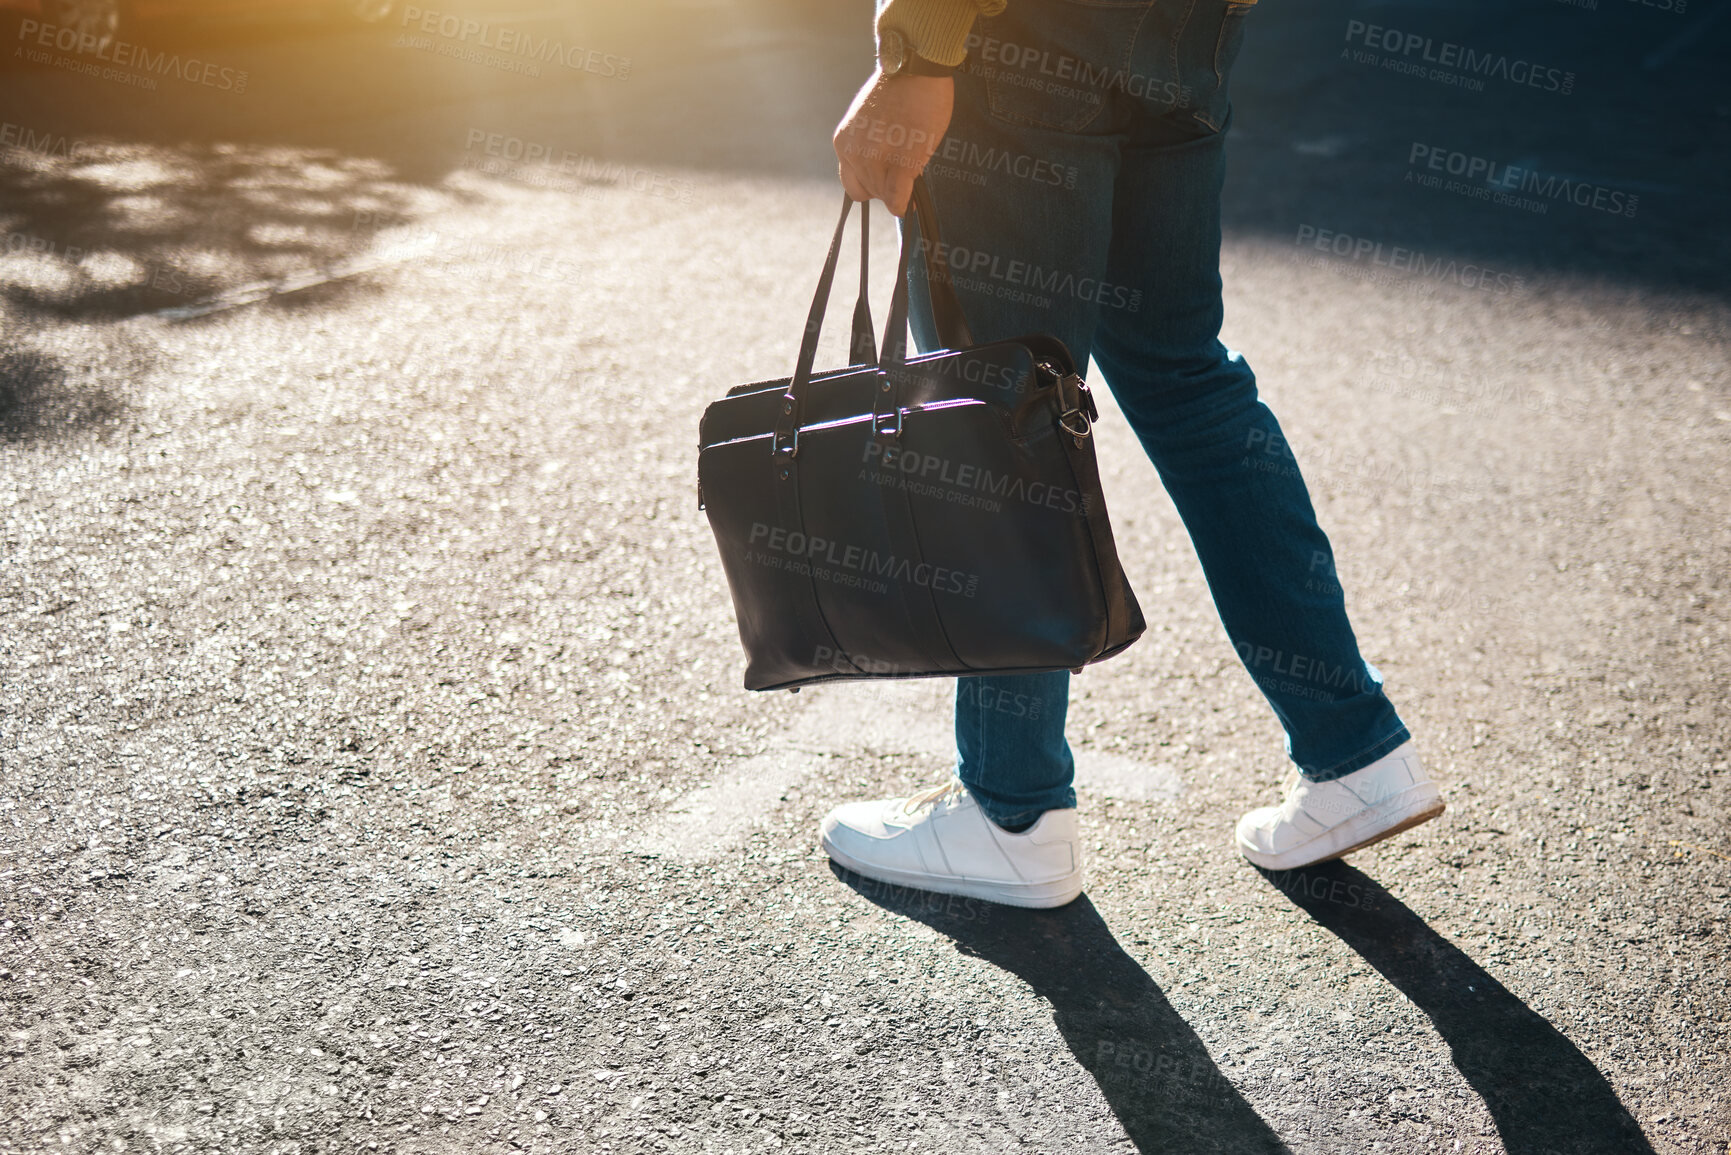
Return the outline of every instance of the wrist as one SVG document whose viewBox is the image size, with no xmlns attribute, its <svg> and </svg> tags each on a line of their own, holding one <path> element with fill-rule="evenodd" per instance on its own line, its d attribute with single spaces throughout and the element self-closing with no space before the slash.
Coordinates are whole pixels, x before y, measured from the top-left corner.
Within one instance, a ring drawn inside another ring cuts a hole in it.
<svg viewBox="0 0 1731 1155">
<path fill-rule="evenodd" d="M 952 78 L 957 66 L 944 64 L 921 55 L 915 42 L 896 28 L 880 28 L 878 38 L 878 66 L 880 74 L 888 78 L 921 77 L 932 79 Z"/>
<path fill-rule="evenodd" d="M 887 75 L 880 70 L 874 74 L 874 83 L 880 88 L 893 85 L 898 89 L 914 92 L 920 90 L 933 91 L 940 87 L 947 89 L 953 88 L 954 80 L 953 73 L 941 76 L 912 75 L 905 72 L 895 75 Z"/>
<path fill-rule="evenodd" d="M 967 54 L 967 42 L 974 23 L 980 15 L 1001 12 L 1006 0 L 878 0 L 874 28 L 880 37 L 892 30 L 904 38 L 910 48 L 919 56 L 938 65 L 954 68 L 962 64 Z"/>
</svg>

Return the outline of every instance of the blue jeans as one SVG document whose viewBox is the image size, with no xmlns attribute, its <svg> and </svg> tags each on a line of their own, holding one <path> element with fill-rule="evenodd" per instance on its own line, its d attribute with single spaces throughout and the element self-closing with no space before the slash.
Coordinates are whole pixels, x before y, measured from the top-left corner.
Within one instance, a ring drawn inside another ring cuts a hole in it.
<svg viewBox="0 0 1731 1155">
<path fill-rule="evenodd" d="M 946 241 L 940 252 L 978 343 L 1042 331 L 1061 337 L 1081 365 L 1092 355 L 1186 525 L 1229 640 L 1286 731 L 1288 753 L 1303 775 L 1320 782 L 1362 768 L 1406 741 L 1408 733 L 1355 642 L 1327 537 L 1319 527 L 1298 465 L 1244 358 L 1221 345 L 1220 216 L 1224 135 L 1229 119 L 1226 80 L 1252 6 L 1215 0 L 1160 0 L 1102 8 L 1057 0 L 1016 0 L 1001 17 L 979 21 L 956 90 L 955 119 L 926 172 Z M 990 817 L 1012 827 L 1074 803 L 1072 755 L 1064 736 L 1069 673 L 958 679 L 955 711 L 959 775 Z M 922 350 L 937 347 L 922 268 L 915 261 L 912 329 Z"/>
</svg>

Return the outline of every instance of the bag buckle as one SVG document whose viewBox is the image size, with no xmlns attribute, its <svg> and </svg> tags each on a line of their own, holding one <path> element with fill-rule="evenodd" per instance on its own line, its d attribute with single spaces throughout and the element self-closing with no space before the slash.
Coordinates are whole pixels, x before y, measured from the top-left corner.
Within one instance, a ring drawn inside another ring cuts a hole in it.
<svg viewBox="0 0 1731 1155">
<path fill-rule="evenodd" d="M 1071 374 L 1065 379 L 1077 392 L 1082 406 L 1091 422 L 1098 419 L 1098 410 L 1090 388 L 1082 377 L 1078 374 Z"/>
<path fill-rule="evenodd" d="M 1058 419 L 1059 426 L 1073 438 L 1078 448 L 1082 447 L 1083 441 L 1091 435 L 1091 420 L 1087 412 L 1080 408 L 1072 408 L 1063 412 Z M 1071 425 L 1073 419 L 1078 427 Z"/>
<path fill-rule="evenodd" d="M 875 436 L 899 438 L 902 432 L 903 422 L 903 409 L 898 406 L 888 413 L 873 413 L 873 431 Z M 892 418 L 894 422 L 894 429 L 885 427 L 884 422 Z"/>
<path fill-rule="evenodd" d="M 1060 396 L 1064 396 L 1065 387 L 1074 391 L 1080 404 L 1080 409 L 1085 412 L 1090 421 L 1098 420 L 1098 410 L 1090 388 L 1082 376 L 1076 372 L 1065 373 L 1061 372 L 1059 366 L 1049 360 L 1041 360 L 1036 363 L 1036 368 L 1050 376 L 1060 387 Z"/>
</svg>

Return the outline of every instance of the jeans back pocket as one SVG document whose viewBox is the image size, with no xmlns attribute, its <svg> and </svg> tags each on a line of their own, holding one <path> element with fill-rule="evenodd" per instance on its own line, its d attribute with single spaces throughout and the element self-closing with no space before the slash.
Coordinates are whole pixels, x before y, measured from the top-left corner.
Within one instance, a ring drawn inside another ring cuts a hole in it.
<svg viewBox="0 0 1731 1155">
<path fill-rule="evenodd" d="M 1194 118 L 1212 131 L 1219 131 L 1224 126 L 1229 106 L 1228 85 L 1230 72 L 1243 43 L 1246 19 L 1255 7 L 1256 0 L 1209 0 L 1200 6 L 1211 14 L 1217 10 L 1219 14 L 1218 24 L 1211 27 L 1207 18 L 1198 18 L 1198 35 L 1184 37 L 1191 51 L 1181 53 L 1181 65 L 1191 78 L 1191 85 L 1195 91 Z"/>
<path fill-rule="evenodd" d="M 1111 90 L 1126 88 L 1133 47 L 1140 24 L 1160 0 L 1023 0 L 1009 5 L 1003 15 L 978 22 L 970 38 L 966 69 L 984 82 L 990 113 L 1005 122 L 1069 132 L 1082 131 L 1105 110 Z"/>
<path fill-rule="evenodd" d="M 1213 66 L 1216 82 L 1223 91 L 1226 87 L 1228 73 L 1239 52 L 1244 37 L 1244 22 L 1255 6 L 1256 0 L 1233 0 L 1226 4 L 1221 26 L 1216 41 Z"/>
</svg>

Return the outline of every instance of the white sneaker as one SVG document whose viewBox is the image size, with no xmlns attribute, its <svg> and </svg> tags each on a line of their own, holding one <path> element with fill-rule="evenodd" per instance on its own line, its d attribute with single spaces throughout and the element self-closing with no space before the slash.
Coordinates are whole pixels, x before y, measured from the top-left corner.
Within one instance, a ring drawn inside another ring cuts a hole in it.
<svg viewBox="0 0 1731 1155">
<path fill-rule="evenodd" d="M 958 778 L 908 798 L 844 804 L 831 811 L 821 823 L 821 845 L 839 866 L 867 878 L 929 891 L 971 897 L 1014 906 L 1044 908 L 1060 906 L 1073 900 L 1082 890 L 1081 850 L 1075 808 L 1047 810 L 1034 825 L 1022 833 L 1007 832 L 986 816 Z"/>
<path fill-rule="evenodd" d="M 1272 870 L 1289 870 L 1336 858 L 1441 815 L 1446 807 L 1435 784 L 1427 777 L 1413 743 L 1409 740 L 1376 762 L 1336 779 L 1317 784 L 1293 772 L 1286 800 L 1280 806 L 1256 809 L 1246 814 L 1237 825 L 1236 838 L 1243 855 L 1255 865 Z"/>
</svg>

